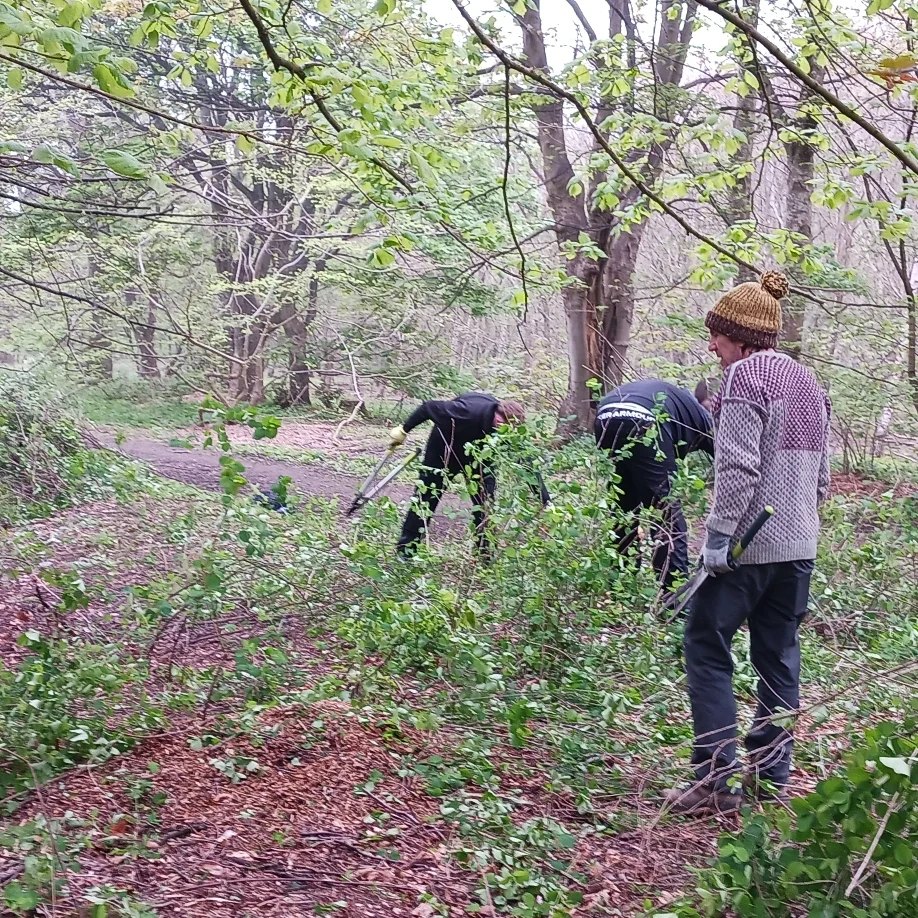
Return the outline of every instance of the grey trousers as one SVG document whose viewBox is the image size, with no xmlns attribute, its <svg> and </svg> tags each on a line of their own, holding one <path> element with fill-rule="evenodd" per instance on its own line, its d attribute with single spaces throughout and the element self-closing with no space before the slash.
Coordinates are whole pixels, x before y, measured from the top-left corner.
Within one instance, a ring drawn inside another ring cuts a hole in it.
<svg viewBox="0 0 918 918">
<path fill-rule="evenodd" d="M 695 734 L 692 761 L 697 778 L 724 788 L 731 775 L 739 769 L 736 756 L 737 708 L 732 685 L 733 667 L 731 651 L 732 637 L 744 622 L 749 622 L 751 661 L 758 675 L 758 702 L 754 725 L 745 738 L 751 768 L 763 779 L 781 787 L 788 781 L 793 743 L 790 718 L 780 715 L 795 712 L 799 704 L 800 652 L 797 630 L 806 614 L 813 560 L 739 566 L 736 571 L 708 579 L 697 592 L 690 608 L 684 636 L 685 659 Z"/>
</svg>

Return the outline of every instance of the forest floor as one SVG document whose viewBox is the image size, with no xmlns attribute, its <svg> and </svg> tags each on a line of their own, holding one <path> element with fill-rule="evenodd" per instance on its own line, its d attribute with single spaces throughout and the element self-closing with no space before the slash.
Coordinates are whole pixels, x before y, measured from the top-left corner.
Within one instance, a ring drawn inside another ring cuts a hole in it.
<svg viewBox="0 0 918 918">
<path fill-rule="evenodd" d="M 169 614 L 133 651 L 150 667 L 143 691 L 164 698 L 201 675 L 203 703 L 173 710 L 162 728 L 127 731 L 122 753 L 97 764 L 70 768 L 23 799 L 6 829 L 23 833 L 29 850 L 5 840 L 0 872 L 2 882 L 22 876 L 22 850 L 44 851 L 58 885 L 41 914 L 90 915 L 87 903 L 108 903 L 98 916 L 362 916 L 511 915 L 663 915 L 715 852 L 718 834 L 737 824 L 731 819 L 677 820 L 661 812 L 647 764 L 627 750 L 648 740 L 629 703 L 603 727 L 623 750 L 590 766 L 601 786 L 588 817 L 558 781 L 556 755 L 535 734 L 523 748 L 502 741 L 485 755 L 467 751 L 477 732 L 411 720 L 412 705 L 422 706 L 425 690 L 408 675 L 398 682 L 396 714 L 333 699 L 298 698 L 297 693 L 332 677 L 347 687 L 353 674 L 334 637 L 307 628 L 291 609 L 261 608 L 247 597 L 221 619 Z M 23 634 L 66 635 L 96 647 L 134 645 L 133 603 L 156 582 L 170 602 L 187 585 L 189 568 L 214 527 L 215 502 L 211 496 L 167 489 L 164 494 L 94 502 L 12 531 L 0 568 L 0 659 L 9 668 L 23 661 Z M 265 488 L 288 474 L 304 498 L 332 499 L 338 508 L 351 498 L 367 464 L 385 445 L 381 428 L 352 429 L 335 438 L 335 424 L 291 423 L 269 445 L 252 443 L 246 431 L 233 432 L 251 482 Z M 241 717 L 212 687 L 226 675 L 255 665 L 238 649 L 279 634 L 300 682 L 271 689 L 283 702 Z M 205 491 L 219 491 L 219 455 L 199 448 L 194 430 L 175 435 L 131 436 L 110 447 L 148 465 L 156 474 Z M 823 727 L 802 723 L 800 739 L 830 751 L 847 728 L 836 722 Z M 66 603 L 65 586 L 46 573 L 76 570 L 85 601 Z M 836 480 L 839 494 L 876 497 L 883 486 L 843 477 Z M 801 764 L 794 777 L 794 793 L 806 793 L 819 777 L 813 762 Z M 389 492 L 398 501 L 411 493 L 407 479 Z M 139 688 L 125 682 L 126 697 Z"/>
</svg>

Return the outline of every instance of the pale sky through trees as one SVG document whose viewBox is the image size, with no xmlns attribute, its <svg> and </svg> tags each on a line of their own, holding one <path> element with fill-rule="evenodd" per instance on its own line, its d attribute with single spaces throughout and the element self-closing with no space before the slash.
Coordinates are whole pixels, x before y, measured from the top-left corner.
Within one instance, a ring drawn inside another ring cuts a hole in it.
<svg viewBox="0 0 918 918">
<path fill-rule="evenodd" d="M 541 0 L 541 11 L 546 40 L 552 66 L 561 67 L 586 48 L 589 42 L 567 0 Z M 700 54 L 708 56 L 719 51 L 725 44 L 721 29 L 700 11 L 704 25 L 694 34 L 693 49 L 686 66 L 686 79 L 690 80 L 698 76 L 701 68 Z M 481 22 L 495 14 L 506 23 L 504 29 L 506 37 L 512 41 L 513 50 L 519 50 L 519 32 L 503 7 L 490 1 L 473 0 L 465 5 Z M 608 36 L 608 3 L 604 0 L 579 0 L 578 5 L 593 27 L 599 39 Z M 465 29 L 465 25 L 452 0 L 425 0 L 424 5 L 428 14 L 443 24 Z M 648 5 L 641 12 L 640 31 L 649 38 L 655 30 L 657 7 Z"/>
</svg>

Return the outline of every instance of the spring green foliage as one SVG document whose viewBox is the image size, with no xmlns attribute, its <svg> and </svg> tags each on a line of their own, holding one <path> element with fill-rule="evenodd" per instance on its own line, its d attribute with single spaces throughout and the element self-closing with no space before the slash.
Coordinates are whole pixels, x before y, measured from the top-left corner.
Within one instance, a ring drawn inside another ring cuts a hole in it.
<svg viewBox="0 0 918 918">
<path fill-rule="evenodd" d="M 154 728 L 162 716 L 148 706 L 141 689 L 145 671 L 142 665 L 121 659 L 114 648 L 97 647 L 46 638 L 35 630 L 25 631 L 19 641 L 27 651 L 24 661 L 13 669 L 0 664 L 0 723 L 3 732 L 0 741 L 0 792 L 4 794 L 41 783 L 63 769 L 84 762 L 102 762 L 127 750 L 133 743 L 130 735 Z M 131 706 L 130 716 L 114 727 L 114 718 L 126 701 Z M 72 610 L 77 602 L 65 592 L 61 612 Z"/>
<path fill-rule="evenodd" d="M 437 754 L 422 756 L 403 746 L 392 758 L 401 775 L 416 776 L 436 804 L 439 823 L 450 830 L 449 857 L 466 878 L 476 907 L 514 916 L 569 916 L 581 905 L 588 879 L 574 853 L 588 838 L 612 839 L 644 818 L 626 802 L 639 780 L 648 796 L 683 775 L 692 733 L 678 651 L 679 627 L 662 624 L 653 571 L 615 553 L 614 471 L 587 440 L 546 452 L 538 423 L 501 433 L 483 447 L 497 467 L 500 488 L 492 522 L 497 556 L 489 568 L 475 564 L 458 520 L 449 538 L 435 522 L 435 540 L 410 563 L 390 561 L 400 510 L 382 497 L 345 528 L 328 502 L 298 498 L 292 515 L 282 516 L 249 499 L 244 467 L 226 434 L 226 422 L 243 422 L 270 439 L 278 424 L 269 414 L 206 406 L 214 444 L 224 461 L 224 494 L 168 521 L 169 542 L 187 550 L 181 578 L 164 571 L 116 603 L 115 635 L 128 628 L 132 639 L 101 646 L 69 633 L 26 632 L 19 659 L 0 672 L 4 780 L 10 809 L 24 801 L 24 790 L 78 764 L 113 760 L 178 713 L 216 712 L 188 742 L 227 787 L 272 779 L 262 751 L 283 731 L 262 716 L 279 705 L 305 710 L 331 698 L 394 744 L 411 732 L 450 737 Z M 727 906 L 744 915 L 781 915 L 785 900 L 817 914 L 888 916 L 914 901 L 914 874 L 898 841 L 914 842 L 913 691 L 906 675 L 916 647 L 914 580 L 905 575 L 918 560 L 914 506 L 908 499 L 837 497 L 828 504 L 810 620 L 803 639 L 807 695 L 796 759 L 803 769 L 826 776 L 814 794 L 794 804 L 793 813 L 752 814 L 721 845 L 717 864 L 697 881 L 698 895 L 678 906 L 680 915 L 713 914 Z M 161 635 L 175 626 L 216 629 L 231 654 L 219 665 L 194 666 L 172 656 Z M 106 827 L 30 824 L 2 842 L 9 852 L 30 844 L 47 856 L 49 831 L 60 851 L 77 851 Z M 61 623 L 99 600 L 93 584 L 73 570 L 44 565 L 43 582 L 54 589 Z M 157 771 L 137 772 L 120 773 L 135 824 L 157 831 Z M 24 911 L 50 896 L 48 864 L 40 859 L 4 890 L 11 907 Z M 676 484 L 693 519 L 703 511 L 705 464 L 687 463 Z M 889 809 L 894 809 L 853 901 L 861 911 L 841 911 L 842 894 Z M 397 858 L 398 842 L 381 815 L 365 836 L 380 858 Z M 113 887 L 92 893 L 114 915 L 142 908 Z M 865 744 L 839 766 L 837 734 L 872 729 Z M 531 492 L 530 462 L 548 478 L 554 503 L 545 511 Z M 747 701 L 756 682 L 738 638 L 736 686 Z M 532 811 L 533 786 L 567 802 L 562 815 Z M 122 844 L 125 858 L 155 856 L 140 839 Z M 319 716 L 302 748 L 325 741 L 325 719 Z M 380 777 L 371 774 L 354 794 L 378 794 Z M 137 491 L 120 495 L 128 503 L 152 484 L 140 478 Z M 245 608 L 246 633 L 239 633 L 239 609 Z M 444 905 L 427 895 L 435 915 Z"/>
<path fill-rule="evenodd" d="M 85 447 L 73 417 L 65 406 L 63 391 L 43 377 L 27 374 L 0 375 L 0 524 L 42 516 L 88 499 L 106 497 L 131 486 L 131 474 L 104 455 Z"/>
<path fill-rule="evenodd" d="M 726 907 L 742 918 L 789 915 L 804 907 L 808 915 L 880 918 L 912 914 L 918 910 L 918 868 L 915 853 L 918 848 L 918 726 L 912 718 L 902 723 L 882 722 L 870 729 L 836 774 L 820 782 L 810 795 L 793 800 L 789 809 L 747 819 L 739 832 L 720 838 L 718 865 L 703 876 L 699 891 L 700 909 L 687 907 L 677 912 L 680 918 L 702 915 L 721 915 Z"/>
</svg>

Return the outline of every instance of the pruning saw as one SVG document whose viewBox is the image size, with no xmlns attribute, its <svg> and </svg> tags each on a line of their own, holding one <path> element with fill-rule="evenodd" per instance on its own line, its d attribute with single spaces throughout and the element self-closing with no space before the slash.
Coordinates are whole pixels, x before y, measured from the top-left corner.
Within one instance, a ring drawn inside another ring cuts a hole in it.
<svg viewBox="0 0 918 918">
<path fill-rule="evenodd" d="M 666 623 L 672 623 L 683 611 L 702 585 L 712 575 L 701 565 L 696 572 L 683 586 L 672 595 L 664 607 L 672 610 L 672 614 Z M 731 549 L 728 558 L 731 568 L 736 568 L 741 557 L 759 531 L 774 514 L 774 507 L 766 506 L 755 519 L 748 529 Z"/>
</svg>

